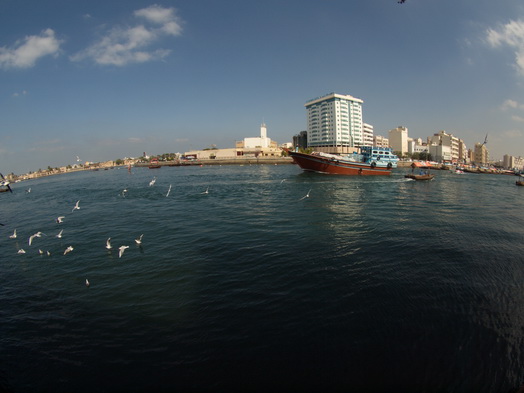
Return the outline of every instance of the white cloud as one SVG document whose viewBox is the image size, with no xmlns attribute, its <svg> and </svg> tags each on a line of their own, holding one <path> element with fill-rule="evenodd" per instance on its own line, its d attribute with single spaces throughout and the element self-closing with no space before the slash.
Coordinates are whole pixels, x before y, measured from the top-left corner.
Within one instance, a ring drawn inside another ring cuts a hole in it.
<svg viewBox="0 0 524 393">
<path fill-rule="evenodd" d="M 504 101 L 505 102 L 501 105 L 501 109 L 504 111 L 511 109 L 518 108 L 519 104 L 515 101 L 510 99 L 508 99 Z"/>
<path fill-rule="evenodd" d="M 519 20 L 517 21 L 511 21 L 497 30 L 491 28 L 487 30 L 487 42 L 493 47 L 510 46 L 515 52 L 515 68 L 517 69 L 518 73 L 524 76 L 524 20 Z"/>
<path fill-rule="evenodd" d="M 16 92 L 12 94 L 12 97 L 18 97 L 27 95 L 27 91 L 25 90 L 21 91 L 23 92 Z"/>
<path fill-rule="evenodd" d="M 109 65 L 122 66 L 133 63 L 141 63 L 165 58 L 172 51 L 165 49 L 152 49 L 151 46 L 165 36 L 181 34 L 182 29 L 174 8 L 164 8 L 158 5 L 154 5 L 147 8 L 141 9 L 134 12 L 135 17 L 141 18 L 153 25 L 141 24 L 131 27 L 116 27 L 108 31 L 106 35 L 85 50 L 78 53 L 70 58 L 74 61 L 79 61 L 87 58 L 92 59 L 98 64 L 103 65 Z"/>
<path fill-rule="evenodd" d="M 510 118 L 513 120 L 517 122 L 524 122 L 524 117 L 516 115 L 514 115 Z"/>
<path fill-rule="evenodd" d="M 517 130 L 509 130 L 504 132 L 504 136 L 507 138 L 519 138 L 523 136 L 523 134 L 521 131 Z"/>
<path fill-rule="evenodd" d="M 8 69 L 9 68 L 29 68 L 35 65 L 36 61 L 41 58 L 48 55 L 58 55 L 62 41 L 55 37 L 55 32 L 51 29 L 45 29 L 39 36 L 34 35 L 25 37 L 24 40 L 16 42 L 13 48 L 0 47 L 0 68 Z"/>
</svg>

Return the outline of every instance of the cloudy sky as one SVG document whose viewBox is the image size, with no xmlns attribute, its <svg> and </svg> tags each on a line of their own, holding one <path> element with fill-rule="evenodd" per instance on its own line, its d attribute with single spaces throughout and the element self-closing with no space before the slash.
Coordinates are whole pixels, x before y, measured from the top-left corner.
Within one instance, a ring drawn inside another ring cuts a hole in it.
<svg viewBox="0 0 524 393">
<path fill-rule="evenodd" d="M 138 0 L 90 1 L 68 0 L 0 0 L 0 173 L 20 173 L 75 163 L 78 155 L 82 161 L 102 161 L 132 156 L 178 152 L 209 147 L 231 148 L 237 140 L 258 135 L 260 123 L 266 122 L 269 136 L 280 143 L 291 141 L 293 135 L 306 128 L 305 101 L 332 92 L 349 94 L 364 100 L 364 121 L 373 125 L 376 134 L 387 136 L 387 131 L 400 125 L 408 127 L 410 136 L 424 138 L 443 129 L 473 146 L 487 135 L 490 158 L 501 159 L 504 154 L 524 157 L 524 2 L 520 0 L 407 0 L 403 5 L 394 0 L 171 0 L 152 2 Z"/>
</svg>

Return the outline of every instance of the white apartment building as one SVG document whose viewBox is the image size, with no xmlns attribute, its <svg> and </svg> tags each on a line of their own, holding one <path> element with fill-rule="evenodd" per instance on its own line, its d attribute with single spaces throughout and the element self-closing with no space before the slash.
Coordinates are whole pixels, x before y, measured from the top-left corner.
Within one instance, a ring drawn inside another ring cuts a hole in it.
<svg viewBox="0 0 524 393">
<path fill-rule="evenodd" d="M 335 153 L 353 152 L 355 147 L 364 145 L 364 137 L 362 113 L 362 108 L 363 100 L 347 95 L 331 93 L 309 101 L 305 104 L 307 115 L 307 133 L 308 147 L 312 147 L 317 151 L 321 151 Z"/>
<path fill-rule="evenodd" d="M 450 161 L 454 163 L 463 163 L 467 161 L 467 151 L 465 143 L 459 138 L 445 132 L 442 129 L 440 132 L 433 135 L 430 139 L 430 144 L 433 146 L 443 146 L 443 148 L 433 148 L 434 152 L 432 154 L 435 160 L 440 161 Z"/>
<path fill-rule="evenodd" d="M 414 139 L 412 138 L 408 138 L 408 153 L 412 154 L 419 153 L 429 153 L 429 151 L 428 144 L 423 141 L 422 138 L 418 138 Z"/>
<path fill-rule="evenodd" d="M 503 165 L 505 169 L 513 170 L 517 170 L 520 171 L 524 169 L 524 158 L 519 156 L 520 157 L 515 157 L 507 154 L 503 156 Z"/>
<path fill-rule="evenodd" d="M 374 128 L 371 124 L 363 123 L 363 145 L 366 146 L 373 146 L 374 136 Z"/>
</svg>

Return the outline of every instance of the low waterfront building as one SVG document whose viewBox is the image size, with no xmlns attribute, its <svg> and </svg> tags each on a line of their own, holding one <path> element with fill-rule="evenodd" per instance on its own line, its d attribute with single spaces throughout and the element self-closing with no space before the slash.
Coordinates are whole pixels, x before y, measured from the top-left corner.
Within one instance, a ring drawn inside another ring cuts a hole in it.
<svg viewBox="0 0 524 393">
<path fill-rule="evenodd" d="M 282 149 L 279 147 L 277 142 L 271 140 L 267 135 L 267 127 L 263 122 L 260 128 L 260 137 L 245 138 L 241 141 L 237 141 L 235 148 L 218 149 L 214 148 L 210 149 L 197 150 L 193 150 L 183 153 L 187 157 L 192 157 L 198 160 L 217 160 L 229 160 L 243 158 L 278 158 L 282 156 Z"/>
<path fill-rule="evenodd" d="M 428 153 L 429 155 L 429 148 L 428 143 L 423 141 L 422 138 L 418 138 L 414 139 L 412 138 L 408 138 L 408 153 L 414 155 L 412 154 Z"/>
</svg>

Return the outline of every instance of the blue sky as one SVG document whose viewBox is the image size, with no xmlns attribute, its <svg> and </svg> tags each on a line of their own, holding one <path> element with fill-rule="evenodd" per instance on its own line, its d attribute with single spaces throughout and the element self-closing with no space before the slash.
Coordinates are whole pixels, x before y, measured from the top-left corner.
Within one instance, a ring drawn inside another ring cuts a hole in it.
<svg viewBox="0 0 524 393">
<path fill-rule="evenodd" d="M 16 174 L 75 163 L 78 155 L 82 161 L 98 161 L 151 154 L 178 152 L 209 147 L 231 148 L 237 140 L 258 135 L 261 121 L 267 124 L 268 136 L 280 143 L 291 141 L 293 135 L 306 128 L 305 101 L 332 92 L 363 98 L 363 120 L 373 125 L 376 134 L 387 136 L 387 131 L 401 125 L 409 128 L 409 136 L 425 138 L 443 129 L 464 140 L 470 149 L 487 135 L 490 158 L 501 159 L 504 154 L 524 157 L 524 3 L 520 0 L 407 0 L 403 5 L 394 0 L 205 0 L 155 1 L 0 0 L 0 172 Z"/>
</svg>

